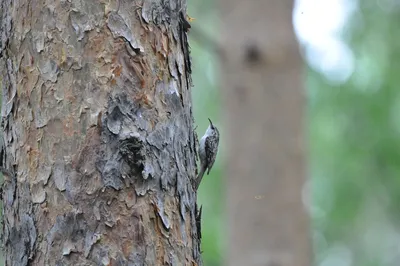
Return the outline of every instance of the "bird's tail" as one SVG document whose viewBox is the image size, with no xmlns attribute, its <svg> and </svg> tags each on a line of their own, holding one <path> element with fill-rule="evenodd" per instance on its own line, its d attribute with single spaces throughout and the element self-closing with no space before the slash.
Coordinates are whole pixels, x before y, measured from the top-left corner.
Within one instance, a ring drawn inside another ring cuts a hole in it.
<svg viewBox="0 0 400 266">
<path fill-rule="evenodd" d="M 197 192 L 197 190 L 200 184 L 206 170 L 206 168 L 205 167 L 201 167 L 201 169 L 195 181 L 195 185 L 194 187 Z"/>
</svg>

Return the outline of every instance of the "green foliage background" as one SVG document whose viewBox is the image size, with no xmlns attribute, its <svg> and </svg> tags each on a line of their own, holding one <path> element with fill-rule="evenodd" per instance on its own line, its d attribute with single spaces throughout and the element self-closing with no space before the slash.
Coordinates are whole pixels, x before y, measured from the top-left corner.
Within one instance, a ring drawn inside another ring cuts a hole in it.
<svg viewBox="0 0 400 266">
<path fill-rule="evenodd" d="M 352 265 L 381 266 L 400 265 L 400 96 L 400 2 L 395 0 L 360 0 L 356 2 L 348 1 L 358 6 L 340 34 L 343 41 L 348 45 L 354 56 L 354 69 L 349 79 L 343 83 L 333 82 L 306 65 L 305 82 L 308 98 L 307 120 L 308 124 L 309 161 L 310 183 L 312 194 L 312 203 L 309 209 L 312 217 L 312 236 L 315 254 L 315 265 L 330 266 L 348 266 Z M 194 69 L 193 77 L 195 86 L 193 92 L 194 108 L 199 137 L 201 137 L 207 125 L 207 116 L 215 120 L 222 128 L 223 124 L 219 119 L 220 105 L 218 79 L 217 55 L 209 49 L 212 44 L 194 31 L 190 36 Z M 221 266 L 226 237 L 224 214 L 224 191 L 221 180 L 224 143 L 215 168 L 210 175 L 206 176 L 200 188 L 200 201 L 203 205 L 203 257 L 206 266 Z M 193 27 L 200 30 L 212 39 L 218 35 L 218 18 L 214 1 L 189 1 L 189 14 L 197 19 L 192 22 Z"/>
</svg>

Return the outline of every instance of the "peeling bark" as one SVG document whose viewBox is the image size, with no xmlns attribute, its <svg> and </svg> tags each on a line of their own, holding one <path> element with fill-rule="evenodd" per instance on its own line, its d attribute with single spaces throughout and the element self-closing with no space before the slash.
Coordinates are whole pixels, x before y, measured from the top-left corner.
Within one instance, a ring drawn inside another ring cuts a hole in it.
<svg viewBox="0 0 400 266">
<path fill-rule="evenodd" d="M 0 84 L 2 92 L 2 121 L 5 152 L 1 158 L 2 166 L 16 174 L 5 183 L 3 189 L 4 212 L 3 237 L 7 265 L 201 265 L 195 192 L 190 181 L 196 177 L 196 138 L 194 130 L 191 100 L 190 60 L 187 41 L 186 0 L 104 1 L 22 1 L 0 0 Z"/>
</svg>

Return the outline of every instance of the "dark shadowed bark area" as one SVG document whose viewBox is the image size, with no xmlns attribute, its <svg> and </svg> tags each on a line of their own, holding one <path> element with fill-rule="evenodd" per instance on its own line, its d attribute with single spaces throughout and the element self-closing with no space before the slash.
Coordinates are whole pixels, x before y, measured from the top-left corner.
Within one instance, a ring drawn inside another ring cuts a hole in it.
<svg viewBox="0 0 400 266">
<path fill-rule="evenodd" d="M 1 164 L 15 174 L 5 182 L 2 193 L 4 205 L 3 237 L 6 265 L 201 265 L 199 240 L 196 224 L 195 196 L 191 183 L 196 173 L 196 137 L 194 132 L 191 99 L 190 63 L 186 32 L 189 26 L 186 20 L 186 0 L 102 1 L 88 0 L 56 1 L 0 0 L 0 84 L 3 95 L 2 104 L 2 120 L 5 148 L 2 152 Z"/>
<path fill-rule="evenodd" d="M 292 16 L 293 0 L 264 1 L 220 0 L 222 19 L 222 44 L 225 60 L 222 64 L 223 92 L 227 138 L 228 158 L 226 183 L 229 229 L 229 242 L 227 266 L 310 266 L 312 257 L 309 233 L 309 219 L 305 209 L 302 193 L 306 179 L 304 139 L 303 127 L 305 103 L 303 93 L 301 74 L 302 64 L 292 25 Z"/>
</svg>

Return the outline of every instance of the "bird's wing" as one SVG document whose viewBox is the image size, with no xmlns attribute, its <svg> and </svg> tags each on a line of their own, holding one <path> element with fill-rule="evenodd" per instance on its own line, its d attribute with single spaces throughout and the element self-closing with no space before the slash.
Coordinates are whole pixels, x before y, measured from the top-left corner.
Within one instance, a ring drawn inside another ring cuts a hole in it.
<svg viewBox="0 0 400 266">
<path fill-rule="evenodd" d="M 206 159 L 207 161 L 207 166 L 208 170 L 207 171 L 207 175 L 208 175 L 214 164 L 216 156 L 216 152 L 218 147 L 214 147 L 216 144 L 217 146 L 215 138 L 216 137 L 210 136 L 205 140 L 205 150 L 206 150 L 213 154 L 209 154 Z"/>
</svg>

